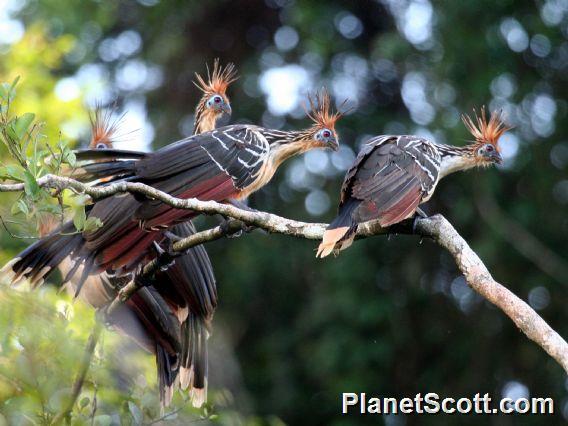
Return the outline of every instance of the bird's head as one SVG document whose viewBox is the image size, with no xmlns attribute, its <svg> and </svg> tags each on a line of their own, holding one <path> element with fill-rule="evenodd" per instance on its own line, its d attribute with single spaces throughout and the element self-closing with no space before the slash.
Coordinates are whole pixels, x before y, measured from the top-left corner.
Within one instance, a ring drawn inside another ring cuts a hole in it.
<svg viewBox="0 0 568 426">
<path fill-rule="evenodd" d="M 125 115 L 121 115 L 115 118 L 115 108 L 104 108 L 100 105 L 97 105 L 92 113 L 89 114 L 89 117 L 91 125 L 91 137 L 89 141 L 89 149 L 106 149 L 113 148 L 113 144 L 122 136 L 119 135 L 120 127 Z"/>
<path fill-rule="evenodd" d="M 312 126 L 303 132 L 303 140 L 313 148 L 328 148 L 336 151 L 339 147 L 339 140 L 335 128 L 336 122 L 342 117 L 343 113 L 338 111 L 333 113 L 331 105 L 331 99 L 328 92 L 324 89 L 314 95 L 308 97 L 309 103 L 309 109 L 306 108 L 307 115 L 313 122 Z"/>
<path fill-rule="evenodd" d="M 232 112 L 229 99 L 226 93 L 228 86 L 238 78 L 234 64 L 230 63 L 224 68 L 220 66 L 218 59 L 215 59 L 212 73 L 207 67 L 207 81 L 200 75 L 196 73 L 196 80 L 194 83 L 203 93 L 203 94 L 196 108 L 195 117 L 194 133 L 197 134 L 213 130 L 216 128 L 217 121 L 222 118 L 229 118 Z"/>
<path fill-rule="evenodd" d="M 488 122 L 485 109 L 483 106 L 478 114 L 475 108 L 473 118 L 466 115 L 462 115 L 462 119 L 467 129 L 474 136 L 474 141 L 468 146 L 470 154 L 473 158 L 477 166 L 489 166 L 493 164 L 502 164 L 502 159 L 499 144 L 499 139 L 505 132 L 511 128 L 504 123 L 501 111 L 493 111 Z"/>
</svg>

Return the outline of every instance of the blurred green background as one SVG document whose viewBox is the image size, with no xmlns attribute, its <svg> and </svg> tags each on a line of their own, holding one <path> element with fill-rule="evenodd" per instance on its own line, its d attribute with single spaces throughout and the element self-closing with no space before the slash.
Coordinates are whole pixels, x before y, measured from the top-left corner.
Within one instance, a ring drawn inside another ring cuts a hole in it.
<svg viewBox="0 0 568 426">
<path fill-rule="evenodd" d="M 295 219 L 322 222 L 333 218 L 343 174 L 365 139 L 383 133 L 412 133 L 459 145 L 469 138 L 458 116 L 483 104 L 493 109 L 502 108 L 514 129 L 502 138 L 504 166 L 456 175 L 441 183 L 425 211 L 445 214 L 476 251 L 497 279 L 530 304 L 563 336 L 568 336 L 568 172 L 568 2 L 564 0 L 521 1 L 337 0 L 126 1 L 82 0 L 0 0 L 0 81 L 21 77 L 15 111 L 34 111 L 45 124 L 44 132 L 50 141 L 65 140 L 80 146 L 89 134 L 86 110 L 98 102 L 115 103 L 126 115 L 123 148 L 154 149 L 191 134 L 194 107 L 199 95 L 191 80 L 216 58 L 237 64 L 241 77 L 229 90 L 235 122 L 251 122 L 274 128 L 298 128 L 307 124 L 302 107 L 308 90 L 327 86 L 339 103 L 347 97 L 352 110 L 338 125 L 342 148 L 338 153 L 313 152 L 284 164 L 272 183 L 251 197 L 251 206 Z M 210 347 L 210 401 L 217 418 L 206 420 L 228 424 L 353 424 L 382 422 L 389 426 L 441 423 L 439 417 L 386 416 L 376 417 L 340 416 L 340 392 L 365 392 L 379 396 L 404 397 L 427 391 L 457 398 L 487 392 L 494 398 L 540 396 L 555 399 L 556 416 L 445 417 L 442 424 L 564 424 L 568 418 L 568 383 L 562 368 L 517 330 L 510 320 L 468 288 L 450 256 L 431 242 L 408 236 L 378 237 L 360 241 L 336 258 L 314 259 L 316 243 L 256 232 L 239 239 L 218 241 L 208 245 L 218 279 L 219 300 Z M 46 286 L 34 293 L 0 291 L 0 424 L 45 424 L 60 407 L 61 395 L 68 393 L 93 322 L 93 311 Z M 107 424 L 150 422 L 159 417 L 153 359 L 128 341 L 107 330 L 72 421 Z M 0 231 L 0 260 L 3 264 L 29 243 Z M 175 407 L 185 407 L 170 422 L 184 424 L 210 414 L 183 406 L 183 395 L 176 395 Z M 13 196 L 1 196 L 0 214 L 8 218 Z M 33 230 L 11 224 L 13 233 L 30 235 Z M 9 157 L 2 145 L 0 159 Z"/>
</svg>

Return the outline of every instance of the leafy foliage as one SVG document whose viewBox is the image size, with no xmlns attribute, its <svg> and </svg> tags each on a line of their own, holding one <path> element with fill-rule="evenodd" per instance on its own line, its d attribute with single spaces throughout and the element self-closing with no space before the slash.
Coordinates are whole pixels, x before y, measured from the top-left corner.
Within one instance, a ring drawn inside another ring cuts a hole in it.
<svg viewBox="0 0 568 426">
<path fill-rule="evenodd" d="M 423 134 L 458 145 L 467 137 L 458 115 L 486 103 L 491 109 L 503 107 L 515 128 L 506 142 L 508 160 L 504 168 L 454 176 L 441 184 L 425 211 L 444 213 L 477 251 L 498 280 L 529 301 L 561 335 L 568 336 L 565 296 L 567 281 L 546 273 L 513 234 L 501 225 L 487 200 L 494 201 L 508 220 L 526 230 L 566 263 L 568 161 L 566 108 L 568 65 L 565 3 L 553 0 L 537 2 L 489 1 L 359 1 L 287 0 L 196 2 L 178 1 L 82 2 L 80 9 L 71 0 L 45 0 L 23 3 L 14 16 L 26 25 L 22 38 L 0 52 L 0 81 L 12 81 L 21 74 L 17 100 L 10 108 L 19 118 L 29 111 L 47 125 L 40 129 L 51 143 L 63 137 L 76 143 L 87 124 L 79 96 L 64 101 L 54 93 L 58 84 L 72 77 L 86 98 L 97 96 L 143 111 L 152 126 L 146 137 L 158 148 L 191 132 L 192 108 L 199 96 L 191 81 L 194 70 L 202 72 L 215 56 L 237 64 L 241 77 L 230 90 L 234 121 L 248 121 L 278 127 L 302 127 L 300 105 L 282 116 L 267 108 L 266 72 L 292 65 L 305 70 L 314 88 L 324 85 L 357 101 L 357 108 L 338 124 L 342 148 L 340 154 L 311 156 L 288 163 L 268 188 L 255 195 L 250 205 L 294 218 L 323 221 L 332 217 L 343 170 L 365 136 L 393 132 Z M 535 396 L 553 396 L 558 416 L 546 421 L 562 423 L 561 412 L 568 399 L 563 371 L 464 284 L 450 259 L 427 241 L 422 244 L 410 237 L 374 238 L 357 243 L 335 260 L 316 262 L 311 244 L 284 238 L 254 234 L 234 241 L 219 241 L 209 246 L 219 283 L 220 301 L 212 338 L 211 388 L 218 389 L 217 410 L 220 422 L 289 423 L 348 424 L 375 423 L 378 419 L 339 417 L 339 392 L 354 391 L 401 397 L 430 390 L 452 398 L 487 392 L 498 399 L 513 385 Z M 134 402 L 144 414 L 145 401 L 130 401 L 130 394 L 112 380 L 100 379 L 98 386 L 118 401 L 96 411 L 102 416 L 122 416 Z M 47 367 L 63 380 L 51 390 L 68 388 L 75 370 L 56 361 L 67 355 L 53 347 Z M 0 261 L 7 261 L 27 243 L 1 233 Z M 0 157 L 14 178 L 25 182 L 25 168 L 1 147 Z M 49 328 L 22 315 L 10 319 L 11 326 L 47 332 Z M 438 417 L 388 418 L 388 424 L 440 424 Z M 38 208 L 27 193 L 18 210 L 24 218 Z M 17 195 L 2 195 L 2 217 L 7 217 Z M 445 417 L 444 424 L 478 424 L 477 418 Z M 39 310 L 44 294 L 32 293 L 25 300 Z M 18 397 L 35 405 L 36 392 L 30 387 Z M 542 424 L 541 416 L 524 416 L 524 424 Z M 132 351 L 127 361 L 139 358 L 149 362 L 148 355 Z M 85 339 L 90 327 L 73 320 Z M 107 332 L 103 348 L 108 356 L 113 350 Z M 16 351 L 4 358 L 15 367 Z M 500 425 L 518 417 L 491 419 Z M 83 84 L 86 75 L 95 76 L 94 83 Z M 84 218 L 79 210 L 74 216 L 79 226 Z M 281 73 L 276 88 L 288 83 Z M 152 396 L 155 379 L 148 373 Z M 33 180 L 28 181 L 28 192 L 33 196 Z M 0 412 L 6 413 L 6 398 Z"/>
<path fill-rule="evenodd" d="M 53 149 L 45 140 L 45 136 L 41 131 L 42 123 L 34 123 L 35 114 L 27 112 L 19 116 L 12 115 L 10 107 L 16 97 L 16 88 L 19 78 L 16 78 L 11 84 L 5 83 L 0 84 L 0 137 L 11 157 L 12 163 L 0 166 L 0 179 L 24 184 L 24 190 L 12 206 L 10 213 L 17 218 L 22 215 L 26 222 L 41 221 L 45 215 L 58 215 L 62 220 L 67 206 L 63 201 L 63 193 L 52 193 L 38 184 L 38 179 L 47 174 L 60 174 L 65 166 L 71 169 L 75 167 L 75 155 L 72 149 L 60 140 Z M 77 231 L 92 230 L 101 225 L 100 219 L 92 218 L 87 220 L 84 207 L 86 199 L 82 197 L 76 197 L 74 204 L 74 221 Z M 60 202 L 56 205 L 52 202 L 55 197 Z"/>
</svg>

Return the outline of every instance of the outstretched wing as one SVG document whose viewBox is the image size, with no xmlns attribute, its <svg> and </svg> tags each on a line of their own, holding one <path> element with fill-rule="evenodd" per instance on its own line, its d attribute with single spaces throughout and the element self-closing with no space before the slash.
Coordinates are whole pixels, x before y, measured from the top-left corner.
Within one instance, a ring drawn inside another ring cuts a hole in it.
<svg viewBox="0 0 568 426">
<path fill-rule="evenodd" d="M 354 165 L 347 173 L 342 189 L 341 202 L 340 206 L 350 199 L 360 200 L 361 204 L 353 211 L 353 217 L 358 223 L 374 219 L 379 219 L 381 226 L 388 226 L 405 219 L 412 215 L 418 206 L 434 188 L 438 180 L 438 174 L 440 163 L 440 158 L 433 144 L 427 140 L 414 136 L 380 136 L 370 140 L 360 153 Z"/>
</svg>

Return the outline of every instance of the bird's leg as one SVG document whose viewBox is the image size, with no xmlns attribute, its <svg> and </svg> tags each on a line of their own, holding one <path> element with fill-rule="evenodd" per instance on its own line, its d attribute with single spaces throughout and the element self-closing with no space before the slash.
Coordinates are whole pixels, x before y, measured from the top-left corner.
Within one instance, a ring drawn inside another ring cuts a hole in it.
<svg viewBox="0 0 568 426">
<path fill-rule="evenodd" d="M 419 207 L 417 207 L 416 210 L 416 214 L 422 218 L 428 218 L 429 216 Z"/>
<path fill-rule="evenodd" d="M 151 286 L 155 284 L 152 277 L 145 275 L 143 271 L 144 269 L 144 264 L 139 264 L 134 272 L 118 277 L 113 280 L 117 285 L 113 287 L 116 292 L 116 295 L 114 300 L 102 307 L 96 310 L 97 319 L 104 323 L 107 327 L 112 325 L 111 316 L 116 310 L 117 303 L 121 298 L 121 291 L 133 281 L 135 285 L 134 293 L 141 288 Z M 123 301 L 119 303 L 125 303 Z"/>
<path fill-rule="evenodd" d="M 239 237 L 244 233 L 250 233 L 257 227 L 248 225 L 240 221 L 239 220 L 240 228 L 235 231 L 235 227 L 234 220 L 225 216 L 221 215 L 222 219 L 220 225 L 227 236 L 227 238 L 235 238 Z M 224 202 L 242 210 L 250 212 L 258 212 L 258 210 L 252 208 L 245 203 L 239 200 L 234 199 L 230 199 Z"/>
<path fill-rule="evenodd" d="M 412 230 L 413 234 L 416 234 L 418 220 L 428 218 L 428 216 L 421 208 L 417 207 L 416 209 L 416 213 L 413 219 L 412 226 Z"/>
<path fill-rule="evenodd" d="M 249 226 L 239 220 L 234 219 L 225 217 L 224 216 L 220 224 L 221 229 L 224 235 L 228 238 L 237 238 L 241 236 L 245 233 L 251 232 L 255 228 L 250 226 Z"/>
<path fill-rule="evenodd" d="M 176 258 L 184 253 L 173 251 L 173 241 L 166 236 L 165 240 L 166 244 L 166 249 L 163 249 L 155 240 L 153 243 L 154 250 L 156 251 L 156 259 L 158 267 L 161 271 L 165 271 L 174 264 Z"/>
<path fill-rule="evenodd" d="M 177 242 L 183 239 L 183 238 L 177 235 L 170 231 L 166 231 L 163 233 L 167 240 L 173 242 Z"/>
<path fill-rule="evenodd" d="M 145 265 L 140 264 L 136 269 L 136 270 L 133 274 L 132 280 L 135 282 L 137 288 L 147 287 L 153 285 L 154 283 L 151 277 L 145 276 L 143 272 L 144 266 Z"/>
</svg>

